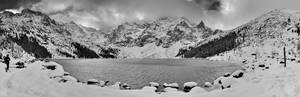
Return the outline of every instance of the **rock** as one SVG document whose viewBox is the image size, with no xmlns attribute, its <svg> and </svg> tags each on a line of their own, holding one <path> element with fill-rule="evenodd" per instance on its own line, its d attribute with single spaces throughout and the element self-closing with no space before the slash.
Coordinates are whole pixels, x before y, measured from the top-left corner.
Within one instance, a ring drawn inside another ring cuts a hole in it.
<svg viewBox="0 0 300 97">
<path fill-rule="evenodd" d="M 280 61 L 280 64 L 284 64 L 284 62 L 282 61 Z"/>
<path fill-rule="evenodd" d="M 17 62 L 16 65 L 17 65 L 16 68 L 25 68 L 25 66 L 24 62 Z"/>
<path fill-rule="evenodd" d="M 110 82 L 108 81 L 100 81 L 99 84 L 102 88 L 103 87 L 108 86 L 106 85 Z"/>
<path fill-rule="evenodd" d="M 231 74 L 232 73 L 226 72 L 224 75 L 224 77 L 229 77 Z"/>
<path fill-rule="evenodd" d="M 132 88 L 126 83 L 122 83 L 124 84 L 121 84 L 121 88 L 123 89 L 127 89 L 127 90 Z"/>
<path fill-rule="evenodd" d="M 238 70 L 232 73 L 232 77 L 236 78 L 240 78 L 243 77 L 244 73 L 244 71 L 240 70 Z"/>
<path fill-rule="evenodd" d="M 149 85 L 150 87 L 154 87 L 158 88 L 159 87 L 159 83 L 154 82 L 150 82 Z"/>
<path fill-rule="evenodd" d="M 69 76 L 71 74 L 68 72 L 64 72 L 63 76 L 64 75 L 65 76 Z"/>
<path fill-rule="evenodd" d="M 183 90 L 184 92 L 188 92 L 193 88 L 197 86 L 197 83 L 195 82 L 186 82 L 185 84 L 184 82 Z"/>
<path fill-rule="evenodd" d="M 76 82 L 79 81 L 75 78 L 71 76 L 63 76 L 62 79 L 66 80 L 68 82 Z"/>
<path fill-rule="evenodd" d="M 262 64 L 258 65 L 258 67 L 264 68 L 265 66 L 265 64 Z"/>
<path fill-rule="evenodd" d="M 47 68 L 45 69 L 54 70 L 56 69 L 56 65 L 49 65 L 45 66 Z"/>
<path fill-rule="evenodd" d="M 222 84 L 222 81 L 221 80 L 225 77 L 221 77 L 217 78 L 216 80 L 214 80 L 213 84 L 214 86 L 218 86 Z"/>
<path fill-rule="evenodd" d="M 296 61 L 296 59 L 294 58 L 292 58 L 291 61 Z"/>
<path fill-rule="evenodd" d="M 214 86 L 209 82 L 205 82 L 204 87 L 207 88 Z"/>
<path fill-rule="evenodd" d="M 87 82 L 88 85 L 98 85 L 100 82 L 98 80 L 94 79 L 89 79 Z"/>
<path fill-rule="evenodd" d="M 119 89 L 120 89 L 121 83 L 122 82 L 117 82 L 113 85 L 108 87 L 108 88 Z"/>
<path fill-rule="evenodd" d="M 166 92 L 178 92 L 178 89 L 173 88 L 169 87 L 168 87 L 163 90 Z"/>
<path fill-rule="evenodd" d="M 163 87 L 167 88 L 168 87 L 178 89 L 179 87 L 180 86 L 176 83 L 173 83 L 169 84 L 165 83 L 164 82 Z"/>
</svg>

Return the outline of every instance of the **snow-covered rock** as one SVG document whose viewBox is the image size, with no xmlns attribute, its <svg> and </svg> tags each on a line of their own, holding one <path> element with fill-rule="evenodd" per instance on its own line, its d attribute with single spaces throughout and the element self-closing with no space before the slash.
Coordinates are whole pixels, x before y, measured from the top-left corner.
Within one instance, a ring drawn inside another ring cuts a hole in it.
<svg viewBox="0 0 300 97">
<path fill-rule="evenodd" d="M 128 85 L 130 84 L 124 83 L 121 84 L 121 89 L 130 89 L 132 88 Z"/>
<path fill-rule="evenodd" d="M 117 82 L 113 85 L 107 87 L 110 88 L 119 90 L 121 88 L 120 85 L 121 87 L 121 82 Z"/>
<path fill-rule="evenodd" d="M 232 73 L 226 72 L 224 75 L 224 77 L 229 77 L 231 74 Z"/>
<path fill-rule="evenodd" d="M 165 90 L 163 91 L 168 92 L 178 92 L 178 89 L 169 87 L 163 89 Z"/>
<path fill-rule="evenodd" d="M 198 85 L 196 82 L 186 82 L 185 84 L 184 82 L 183 89 L 185 92 L 189 92 L 190 90 Z"/>
<path fill-rule="evenodd" d="M 236 78 L 240 78 L 243 77 L 243 76 L 245 72 L 241 70 L 238 70 L 232 73 L 232 77 Z"/>
<path fill-rule="evenodd" d="M 154 87 L 158 88 L 159 87 L 159 83 L 154 82 L 150 82 L 149 85 L 150 87 Z"/>
<path fill-rule="evenodd" d="M 64 76 L 61 78 L 67 81 L 65 82 L 73 82 L 74 83 L 79 81 L 75 78 L 71 76 Z"/>
<path fill-rule="evenodd" d="M 71 74 L 68 72 L 64 72 L 64 76 L 69 76 Z"/>
<path fill-rule="evenodd" d="M 209 82 L 205 82 L 204 85 L 204 87 L 208 88 L 214 86 Z"/>
<path fill-rule="evenodd" d="M 103 87 L 108 86 L 106 85 L 110 82 L 108 81 L 100 81 L 99 84 L 99 86 Z"/>
<path fill-rule="evenodd" d="M 178 83 L 174 83 L 168 84 L 169 83 L 165 83 L 164 82 L 163 87 L 168 87 L 178 89 L 179 87 Z"/>
</svg>

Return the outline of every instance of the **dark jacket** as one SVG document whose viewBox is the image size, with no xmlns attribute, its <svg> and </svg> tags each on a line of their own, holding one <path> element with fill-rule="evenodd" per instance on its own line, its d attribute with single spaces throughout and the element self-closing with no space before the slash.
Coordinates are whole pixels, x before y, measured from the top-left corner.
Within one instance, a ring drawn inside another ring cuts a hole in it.
<svg viewBox="0 0 300 97">
<path fill-rule="evenodd" d="M 7 55 L 4 59 L 5 64 L 6 63 L 9 63 L 10 61 L 10 59 Z"/>
</svg>

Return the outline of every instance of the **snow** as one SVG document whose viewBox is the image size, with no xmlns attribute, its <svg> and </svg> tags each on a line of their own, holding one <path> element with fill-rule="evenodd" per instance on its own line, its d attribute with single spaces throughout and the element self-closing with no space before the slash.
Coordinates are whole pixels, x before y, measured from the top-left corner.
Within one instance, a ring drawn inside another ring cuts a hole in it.
<svg viewBox="0 0 300 97">
<path fill-rule="evenodd" d="M 153 82 L 148 83 L 150 84 L 150 87 L 159 87 L 159 83 Z"/>
<path fill-rule="evenodd" d="M 164 83 L 163 86 L 166 87 L 175 88 L 179 88 L 179 87 L 178 83 L 174 83 L 168 84 L 169 83 Z"/>
<path fill-rule="evenodd" d="M 208 87 L 206 88 L 211 87 L 214 86 L 209 82 L 205 82 L 204 85 L 204 87 Z"/>
<path fill-rule="evenodd" d="M 186 82 L 185 84 L 184 82 L 184 87 L 196 87 L 197 85 L 197 83 L 195 82 Z"/>
<path fill-rule="evenodd" d="M 207 91 L 201 87 L 197 87 L 197 83 L 193 82 L 189 82 L 185 83 L 185 86 L 193 86 L 190 92 L 186 93 L 173 88 L 167 88 L 163 89 L 167 92 L 159 93 L 155 92 L 156 88 L 147 86 L 140 90 L 120 90 L 120 81 L 114 85 L 105 87 L 101 87 L 96 85 L 88 85 L 76 82 L 74 78 L 69 75 L 64 75 L 65 73 L 62 67 L 59 66 L 59 64 L 52 62 L 43 62 L 39 61 L 32 63 L 26 63 L 26 68 L 22 69 L 11 68 L 9 72 L 4 72 L 5 65 L 2 63 L 0 63 L 0 97 L 96 97 L 100 96 L 107 97 L 300 97 L 300 66 L 298 62 L 292 61 L 288 61 L 288 65 L 286 69 L 281 65 L 277 59 L 268 59 L 264 64 L 272 63 L 269 69 L 262 69 L 258 67 L 259 63 L 250 61 L 246 66 L 250 66 L 254 65 L 255 69 L 253 70 L 249 68 L 245 71 L 241 70 L 234 72 L 231 76 L 227 77 L 221 77 L 215 80 L 212 87 L 215 90 Z M 44 67 L 47 66 L 52 66 L 54 65 L 58 67 L 54 70 L 49 70 Z M 233 77 L 235 75 L 240 73 L 243 72 L 244 76 L 238 79 Z M 60 82 L 55 78 L 59 78 L 69 80 L 65 82 Z M 173 85 L 167 84 L 163 84 L 167 86 L 171 86 Z M 225 87 L 224 89 L 220 88 L 221 86 Z M 98 81 L 96 80 L 89 80 L 92 81 Z"/>
<path fill-rule="evenodd" d="M 156 46 L 156 44 L 155 43 L 151 43 L 144 45 L 146 46 L 140 47 L 126 47 L 120 48 L 121 50 L 119 56 L 119 57 L 123 58 L 175 58 L 175 57 L 178 53 L 179 49 L 183 47 L 183 44 L 179 43 L 181 42 L 177 42 L 172 45 L 172 46 L 168 48 L 164 48 L 161 46 Z"/>
</svg>

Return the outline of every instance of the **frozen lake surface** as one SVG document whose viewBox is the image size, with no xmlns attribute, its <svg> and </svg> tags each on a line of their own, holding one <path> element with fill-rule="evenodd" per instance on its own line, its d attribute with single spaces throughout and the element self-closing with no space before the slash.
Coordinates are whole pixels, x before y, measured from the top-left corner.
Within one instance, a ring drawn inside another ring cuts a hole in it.
<svg viewBox="0 0 300 97">
<path fill-rule="evenodd" d="M 77 60 L 69 59 L 59 59 L 54 61 L 62 65 L 67 72 L 71 73 L 71 75 L 75 77 L 79 80 L 84 82 L 90 79 L 96 79 L 106 81 L 110 81 L 110 85 L 118 81 L 128 83 L 132 88 L 137 89 L 141 88 L 145 86 L 150 82 L 157 82 L 161 84 L 166 83 L 177 83 L 181 86 L 186 82 L 192 81 L 196 82 L 202 86 L 206 82 L 211 82 L 222 75 L 227 72 L 232 72 L 236 70 L 243 68 L 237 64 L 231 63 L 214 61 L 210 61 L 202 59 L 75 59 Z"/>
</svg>

